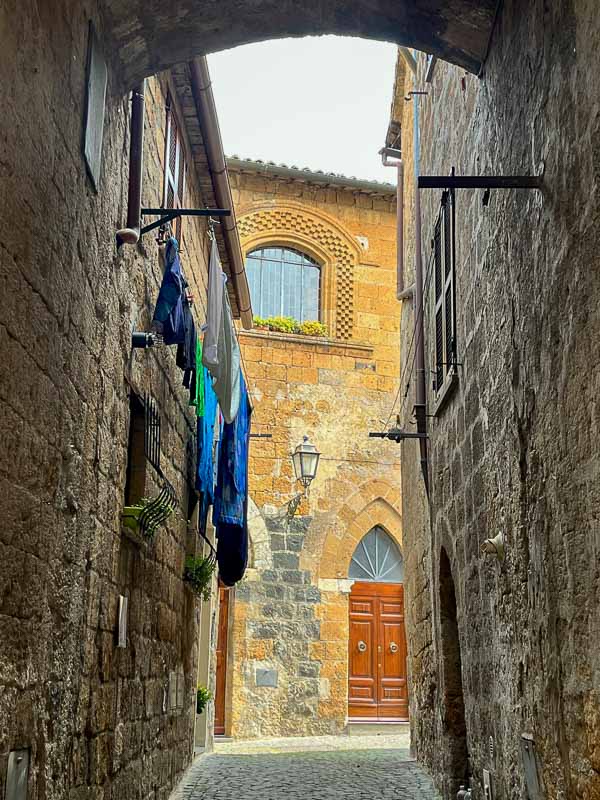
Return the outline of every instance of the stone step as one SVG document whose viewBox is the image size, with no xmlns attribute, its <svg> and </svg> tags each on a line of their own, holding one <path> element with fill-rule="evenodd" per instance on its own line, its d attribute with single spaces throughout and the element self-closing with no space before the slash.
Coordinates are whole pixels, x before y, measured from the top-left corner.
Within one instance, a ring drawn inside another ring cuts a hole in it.
<svg viewBox="0 0 600 800">
<path fill-rule="evenodd" d="M 390 735 L 408 733 L 410 729 L 409 722 L 396 722 L 392 721 L 388 722 L 374 721 L 375 722 L 357 721 L 348 721 L 346 731 L 349 736 Z"/>
</svg>

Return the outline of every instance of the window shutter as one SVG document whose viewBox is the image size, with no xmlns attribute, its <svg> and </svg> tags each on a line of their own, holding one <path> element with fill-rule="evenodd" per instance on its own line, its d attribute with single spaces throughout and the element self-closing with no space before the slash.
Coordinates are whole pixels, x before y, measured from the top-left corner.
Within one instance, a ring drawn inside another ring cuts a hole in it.
<svg viewBox="0 0 600 800">
<path fill-rule="evenodd" d="M 444 361 L 444 322 L 443 318 L 444 312 L 443 301 L 443 282 L 442 247 L 442 217 L 440 213 L 437 219 L 434 232 L 434 238 L 433 242 L 434 250 L 435 288 L 435 324 L 436 328 L 435 345 L 435 361 L 436 391 L 439 391 L 443 383 L 444 375 L 443 363 Z"/>
<path fill-rule="evenodd" d="M 164 196 L 163 204 L 164 208 L 180 208 L 184 206 L 182 202 L 185 176 L 185 159 L 182 144 L 182 138 L 170 95 L 167 102 L 167 115 L 165 155 Z M 181 245 L 182 218 L 178 217 L 173 224 L 175 236 Z"/>
<path fill-rule="evenodd" d="M 443 201 L 444 231 L 444 257 L 445 263 L 444 267 L 445 277 L 444 281 L 445 299 L 445 367 L 444 374 L 448 373 L 454 365 L 456 360 L 456 351 L 455 347 L 456 333 L 455 298 L 455 277 L 453 229 L 454 196 L 452 192 L 446 192 Z"/>
<path fill-rule="evenodd" d="M 456 363 L 455 283 L 454 248 L 453 193 L 444 192 L 438 217 L 436 221 L 433 240 L 435 277 L 435 388 L 437 393 L 442 389 L 446 377 Z"/>
</svg>

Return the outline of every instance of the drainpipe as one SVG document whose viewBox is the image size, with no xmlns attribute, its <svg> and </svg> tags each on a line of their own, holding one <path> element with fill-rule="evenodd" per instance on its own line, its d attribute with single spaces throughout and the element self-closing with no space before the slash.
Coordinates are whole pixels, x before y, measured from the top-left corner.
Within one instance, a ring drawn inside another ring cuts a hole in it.
<svg viewBox="0 0 600 800">
<path fill-rule="evenodd" d="M 243 327 L 248 330 L 252 328 L 252 311 L 249 290 L 239 238 L 235 213 L 229 182 L 216 110 L 206 57 L 199 57 L 189 63 L 192 91 L 201 125 L 205 149 L 214 190 L 217 207 L 231 209 L 230 217 L 222 217 L 220 223 L 231 268 L 235 291 L 238 302 Z"/>
<path fill-rule="evenodd" d="M 400 46 L 399 51 L 405 62 L 411 71 L 416 78 L 417 72 L 417 64 L 416 59 L 409 49 L 407 47 Z"/>
<path fill-rule="evenodd" d="M 427 429 L 425 375 L 424 338 L 424 313 L 422 256 L 420 192 L 418 184 L 418 179 L 420 171 L 420 158 L 419 95 L 413 94 L 414 143 L 415 215 L 415 331 L 416 354 L 415 359 L 416 383 L 415 413 L 417 425 L 417 432 L 425 434 Z M 429 492 L 427 438 L 419 438 L 421 468 L 426 492 Z M 415 77 L 415 91 L 417 86 Z"/>
<path fill-rule="evenodd" d="M 414 291 L 414 285 L 405 289 L 404 284 L 404 246 L 403 239 L 404 217 L 404 199 L 403 194 L 404 172 L 404 166 L 401 155 L 401 150 L 389 147 L 385 147 L 379 151 L 382 158 L 382 164 L 387 167 L 395 167 L 397 170 L 397 288 L 396 295 L 398 300 L 412 299 Z"/>
<path fill-rule="evenodd" d="M 126 228 L 117 231 L 117 245 L 128 244 L 135 244 L 139 241 L 141 224 L 140 220 L 143 158 L 145 90 L 146 81 L 142 80 L 132 91 L 132 105 L 130 133 L 129 181 L 128 186 L 128 204 Z"/>
</svg>

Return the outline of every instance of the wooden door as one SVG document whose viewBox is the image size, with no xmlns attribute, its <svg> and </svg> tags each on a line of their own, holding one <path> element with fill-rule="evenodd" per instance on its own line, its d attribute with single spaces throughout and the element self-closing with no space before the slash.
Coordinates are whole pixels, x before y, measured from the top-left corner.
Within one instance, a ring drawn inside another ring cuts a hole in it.
<svg viewBox="0 0 600 800">
<path fill-rule="evenodd" d="M 219 586 L 219 609 L 216 660 L 215 712 L 214 729 L 215 735 L 225 735 L 225 712 L 227 665 L 228 622 L 229 610 L 229 589 Z"/>
<path fill-rule="evenodd" d="M 350 597 L 349 678 L 349 717 L 375 721 L 399 721 L 408 719 L 408 695 L 406 661 L 407 657 L 404 618 L 403 585 L 398 584 L 354 582 Z"/>
</svg>

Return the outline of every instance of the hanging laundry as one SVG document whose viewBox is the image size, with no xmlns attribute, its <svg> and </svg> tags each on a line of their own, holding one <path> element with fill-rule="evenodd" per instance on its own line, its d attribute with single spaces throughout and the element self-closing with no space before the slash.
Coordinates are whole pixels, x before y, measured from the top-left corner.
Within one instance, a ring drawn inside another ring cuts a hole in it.
<svg viewBox="0 0 600 800">
<path fill-rule="evenodd" d="M 184 371 L 183 384 L 186 388 L 190 389 L 190 404 L 194 404 L 196 395 L 195 382 L 196 360 L 197 338 L 196 329 L 191 310 L 190 304 L 187 299 L 184 299 L 183 306 L 183 317 L 184 341 L 178 345 L 176 359 L 176 364 Z"/>
<path fill-rule="evenodd" d="M 222 299 L 223 307 L 221 319 L 221 329 L 218 344 L 218 364 L 207 367 L 213 377 L 213 387 L 219 401 L 220 408 L 226 423 L 231 423 L 236 418 L 240 404 L 240 381 L 241 377 L 240 360 L 240 350 L 234 326 L 229 302 L 228 293 L 224 290 Z"/>
<path fill-rule="evenodd" d="M 190 304 L 186 298 L 183 302 L 183 321 L 184 339 L 177 347 L 177 354 L 176 363 L 179 368 L 183 370 L 183 384 L 188 390 L 190 385 L 191 374 L 196 368 L 196 327 Z"/>
<path fill-rule="evenodd" d="M 204 365 L 208 367 L 218 364 L 218 341 L 221 329 L 221 318 L 223 305 L 222 300 L 226 278 L 222 269 L 216 241 L 213 236 L 211 247 L 209 266 L 207 303 L 207 314 L 206 323 L 203 327 L 204 332 L 203 361 Z"/>
<path fill-rule="evenodd" d="M 205 369 L 202 363 L 202 353 L 203 347 L 202 342 L 199 337 L 197 337 L 196 348 L 196 364 L 194 372 L 195 382 L 194 401 L 192 404 L 196 406 L 196 413 L 197 417 L 202 417 L 204 414 L 204 373 Z"/>
<path fill-rule="evenodd" d="M 205 530 L 209 507 L 214 503 L 215 470 L 214 465 L 214 431 L 217 407 L 217 398 L 212 386 L 210 376 L 206 369 L 202 366 L 203 374 L 202 386 L 203 390 L 203 415 L 197 417 L 197 467 L 195 485 L 200 497 L 200 521 L 201 531 Z"/>
<path fill-rule="evenodd" d="M 248 549 L 247 512 L 248 502 L 248 464 L 251 409 L 244 379 L 240 372 L 240 395 L 239 410 L 233 422 L 224 424 L 221 438 L 214 500 L 213 521 L 216 529 L 217 543 L 217 556 L 220 577 L 226 585 L 232 585 L 243 577 L 247 565 Z"/>
<path fill-rule="evenodd" d="M 185 340 L 184 305 L 186 283 L 183 277 L 178 251 L 177 239 L 171 237 L 167 243 L 164 256 L 165 264 L 165 270 L 154 313 L 152 324 L 153 330 L 162 334 L 165 345 L 183 344 Z"/>
<path fill-rule="evenodd" d="M 209 370 L 214 379 L 213 386 L 219 400 L 220 408 L 227 423 L 232 422 L 238 411 L 240 399 L 240 352 L 233 323 L 228 294 L 224 287 L 226 278 L 222 270 L 216 244 L 213 239 L 211 250 L 207 313 L 207 320 L 204 328 L 203 363 Z M 220 312 L 217 306 L 220 302 Z"/>
</svg>

